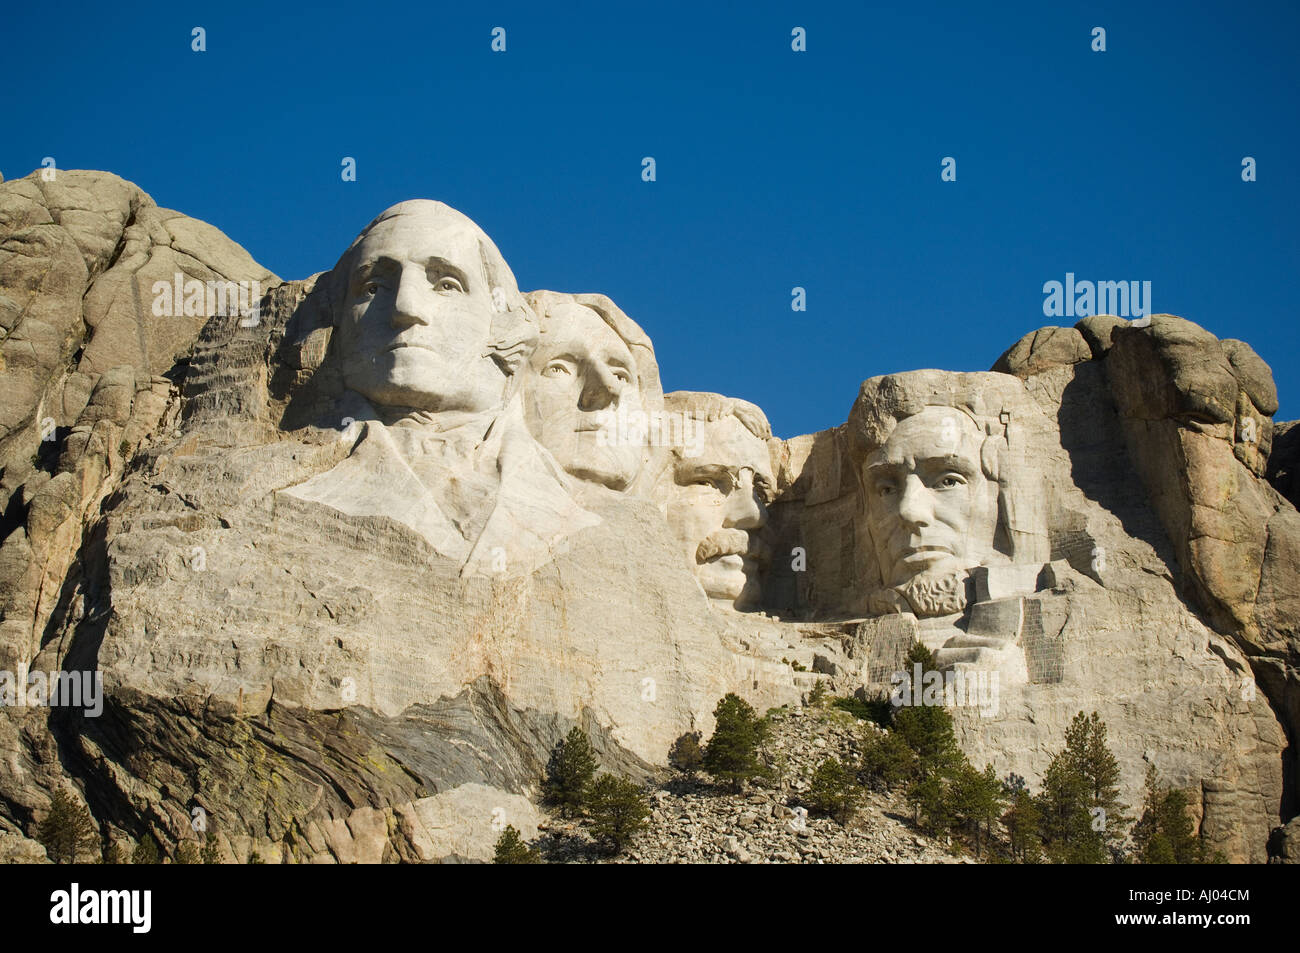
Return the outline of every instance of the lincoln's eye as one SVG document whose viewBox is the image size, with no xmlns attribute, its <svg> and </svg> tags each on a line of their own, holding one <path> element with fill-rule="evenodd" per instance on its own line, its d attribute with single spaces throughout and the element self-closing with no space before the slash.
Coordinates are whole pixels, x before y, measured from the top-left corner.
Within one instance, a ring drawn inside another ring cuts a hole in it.
<svg viewBox="0 0 1300 953">
<path fill-rule="evenodd" d="M 939 485 L 943 488 L 954 488 L 963 485 L 964 481 L 958 476 L 950 474 L 942 478 Z"/>
<path fill-rule="evenodd" d="M 436 281 L 435 285 L 435 289 L 440 292 L 463 292 L 463 287 L 459 281 L 453 277 L 449 276 L 444 276 Z"/>
</svg>

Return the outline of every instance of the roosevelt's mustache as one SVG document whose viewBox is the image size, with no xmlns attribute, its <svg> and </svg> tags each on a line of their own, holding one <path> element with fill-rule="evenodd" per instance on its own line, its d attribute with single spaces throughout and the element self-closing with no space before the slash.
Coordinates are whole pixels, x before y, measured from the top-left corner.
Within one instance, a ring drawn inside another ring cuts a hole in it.
<svg viewBox="0 0 1300 953">
<path fill-rule="evenodd" d="M 729 555 L 739 555 L 751 558 L 762 564 L 767 564 L 770 560 L 770 548 L 757 534 L 738 529 L 724 528 L 711 533 L 698 547 L 696 554 L 697 561 L 702 563 L 718 557 Z"/>
</svg>

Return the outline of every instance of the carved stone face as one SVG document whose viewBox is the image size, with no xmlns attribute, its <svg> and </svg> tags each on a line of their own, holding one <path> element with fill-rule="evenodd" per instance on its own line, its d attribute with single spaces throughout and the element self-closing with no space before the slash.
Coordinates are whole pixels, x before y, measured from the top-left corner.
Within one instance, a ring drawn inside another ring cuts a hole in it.
<svg viewBox="0 0 1300 953">
<path fill-rule="evenodd" d="M 488 351 L 494 312 L 492 294 L 484 276 L 477 227 L 456 212 L 429 203 L 379 223 L 368 232 L 346 261 L 346 289 L 335 326 L 345 384 L 378 405 L 426 411 L 481 411 L 496 406 L 502 398 L 506 378 Z"/>
<path fill-rule="evenodd" d="M 900 421 L 883 446 L 867 457 L 862 468 L 867 502 L 867 524 L 886 588 L 903 585 L 922 573 L 953 571 L 978 565 L 993 553 L 997 487 L 983 475 L 979 456 L 984 435 L 967 415 L 950 408 L 930 407 Z"/>
<path fill-rule="evenodd" d="M 766 441 L 754 435 L 733 415 L 716 421 L 697 424 L 704 429 L 704 450 L 697 456 L 675 458 L 667 508 L 668 523 L 707 595 L 719 603 L 739 609 L 756 608 L 760 597 L 759 568 L 764 550 L 757 533 L 767 522 L 767 508 L 774 482 Z"/>
<path fill-rule="evenodd" d="M 530 370 L 524 386 L 528 425 L 535 438 L 553 454 L 559 464 L 573 477 L 623 491 L 637 475 L 643 463 L 646 444 L 646 429 L 634 426 L 644 416 L 637 366 L 627 345 L 601 316 L 586 306 L 569 303 L 553 308 L 544 322 L 538 345 L 530 360 Z M 633 426 L 619 426 L 619 420 L 632 422 Z"/>
</svg>

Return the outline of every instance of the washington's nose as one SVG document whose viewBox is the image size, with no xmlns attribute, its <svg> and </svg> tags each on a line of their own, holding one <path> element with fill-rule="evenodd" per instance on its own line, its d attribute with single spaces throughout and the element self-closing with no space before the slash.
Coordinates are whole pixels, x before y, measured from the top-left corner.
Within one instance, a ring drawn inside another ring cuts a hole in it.
<svg viewBox="0 0 1300 953">
<path fill-rule="evenodd" d="M 424 269 L 419 267 L 409 267 L 404 269 L 399 277 L 398 285 L 393 307 L 392 323 L 395 328 L 403 328 L 418 324 L 429 324 L 428 303 L 425 291 L 428 279 Z"/>
<path fill-rule="evenodd" d="M 597 364 L 587 366 L 582 389 L 579 400 L 579 409 L 585 411 L 594 411 L 603 409 L 615 403 L 624 384 L 606 368 Z"/>
<path fill-rule="evenodd" d="M 907 525 L 915 527 L 923 527 L 931 525 L 934 519 L 933 506 L 930 492 L 918 476 L 908 475 L 904 483 L 898 511 L 899 518 Z"/>
<path fill-rule="evenodd" d="M 738 484 L 727 500 L 723 527 L 747 530 L 759 529 L 766 523 L 767 517 L 766 507 L 754 487 L 752 474 L 746 469 L 741 475 Z"/>
</svg>

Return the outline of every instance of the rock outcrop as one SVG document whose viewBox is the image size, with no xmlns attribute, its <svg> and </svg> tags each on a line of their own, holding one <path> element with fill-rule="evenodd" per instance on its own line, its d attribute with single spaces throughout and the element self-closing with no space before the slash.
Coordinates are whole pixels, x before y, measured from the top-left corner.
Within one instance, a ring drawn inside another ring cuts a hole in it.
<svg viewBox="0 0 1300 953">
<path fill-rule="evenodd" d="M 78 788 L 108 838 L 183 840 L 204 817 L 228 860 L 343 862 L 485 860 L 502 823 L 536 834 L 538 781 L 554 742 L 581 724 L 606 769 L 648 778 L 683 731 L 710 732 L 717 698 L 734 690 L 759 708 L 796 703 L 818 681 L 843 694 L 882 694 L 917 640 L 974 688 L 954 709 L 961 743 L 973 761 L 1037 782 L 1077 710 L 1098 711 L 1107 723 L 1129 803 L 1138 803 L 1146 765 L 1191 791 L 1202 836 L 1233 861 L 1265 861 L 1272 830 L 1294 814 L 1300 531 L 1271 372 L 1249 347 L 1163 314 L 1143 328 L 1105 316 L 1027 335 L 981 375 L 919 370 L 865 381 L 842 427 L 781 442 L 754 405 L 706 392 L 663 395 L 650 335 L 602 294 L 520 293 L 502 254 L 470 219 L 436 202 L 402 202 L 367 226 L 329 272 L 282 282 L 209 225 L 157 208 L 141 190 L 106 173 L 62 172 L 0 184 L 1 490 L 5 504 L 0 561 L 0 670 L 103 679 L 94 705 L 11 703 L 0 713 L 0 830 L 18 858 L 59 785 Z"/>
</svg>

